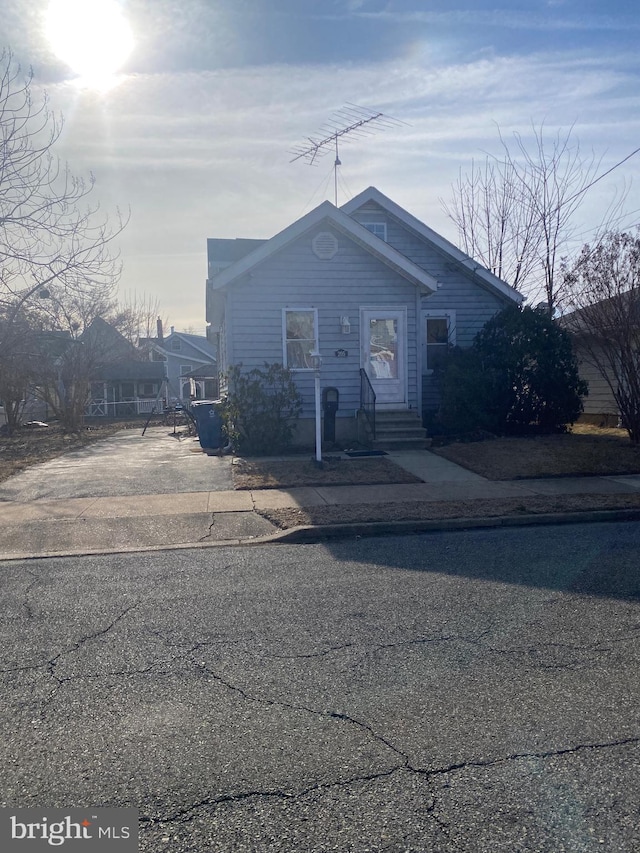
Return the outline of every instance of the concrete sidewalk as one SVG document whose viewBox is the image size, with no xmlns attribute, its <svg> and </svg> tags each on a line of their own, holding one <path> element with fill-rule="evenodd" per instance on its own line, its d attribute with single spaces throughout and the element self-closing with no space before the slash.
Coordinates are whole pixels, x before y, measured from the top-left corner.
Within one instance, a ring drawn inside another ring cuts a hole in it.
<svg viewBox="0 0 640 853">
<path fill-rule="evenodd" d="M 0 500 L 0 560 L 67 554 L 106 553 L 193 546 L 217 543 L 233 544 L 290 538 L 292 533 L 279 531 L 255 510 L 404 503 L 523 498 L 534 496 L 595 494 L 640 494 L 640 476 L 564 478 L 512 481 L 489 481 L 440 457 L 427 452 L 399 451 L 388 454 L 392 461 L 421 478 L 425 482 L 406 485 L 364 486 L 330 486 L 248 491 L 214 490 L 51 499 Z M 420 529 L 420 521 L 401 525 Z M 316 539 L 324 534 L 322 528 L 315 528 Z M 450 519 L 443 526 L 452 528 Z"/>
</svg>

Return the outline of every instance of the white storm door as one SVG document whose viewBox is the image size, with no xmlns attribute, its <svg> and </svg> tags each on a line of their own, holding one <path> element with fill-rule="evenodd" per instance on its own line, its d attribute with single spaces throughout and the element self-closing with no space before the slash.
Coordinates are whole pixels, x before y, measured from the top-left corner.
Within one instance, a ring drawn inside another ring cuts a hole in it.
<svg viewBox="0 0 640 853">
<path fill-rule="evenodd" d="M 406 312 L 405 308 L 391 309 L 362 308 L 361 312 L 362 346 L 362 364 L 370 380 L 376 395 L 376 404 L 388 407 L 394 406 L 403 407 L 407 404 L 406 333 Z"/>
</svg>

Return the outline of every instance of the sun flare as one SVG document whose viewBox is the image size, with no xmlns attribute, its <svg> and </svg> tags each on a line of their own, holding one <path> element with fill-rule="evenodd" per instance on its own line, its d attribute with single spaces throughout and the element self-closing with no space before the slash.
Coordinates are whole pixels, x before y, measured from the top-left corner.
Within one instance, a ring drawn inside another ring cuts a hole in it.
<svg viewBox="0 0 640 853">
<path fill-rule="evenodd" d="M 46 15 L 47 36 L 56 55 L 67 64 L 84 81 L 91 85 L 104 86 L 124 64 L 133 47 L 133 38 L 131 30 L 122 12 L 120 4 L 117 0 L 51 0 Z"/>
</svg>

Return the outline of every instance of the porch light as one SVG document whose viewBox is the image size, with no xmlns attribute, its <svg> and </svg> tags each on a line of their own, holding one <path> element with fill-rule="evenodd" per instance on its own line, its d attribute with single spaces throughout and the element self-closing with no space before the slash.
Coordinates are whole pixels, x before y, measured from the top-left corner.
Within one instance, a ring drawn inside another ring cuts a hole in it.
<svg viewBox="0 0 640 853">
<path fill-rule="evenodd" d="M 350 334 L 351 330 L 351 325 L 349 319 L 347 315 L 340 316 L 340 329 L 342 334 Z"/>
</svg>

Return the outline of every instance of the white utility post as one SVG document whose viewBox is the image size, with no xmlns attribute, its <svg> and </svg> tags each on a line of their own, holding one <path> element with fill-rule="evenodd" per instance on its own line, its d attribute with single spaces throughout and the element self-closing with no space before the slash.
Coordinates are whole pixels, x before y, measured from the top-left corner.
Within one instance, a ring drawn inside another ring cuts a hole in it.
<svg viewBox="0 0 640 853">
<path fill-rule="evenodd" d="M 318 349 L 310 354 L 312 361 L 314 372 L 315 392 L 315 462 L 317 467 L 322 468 L 321 426 L 321 403 L 320 380 L 321 357 Z"/>
</svg>

